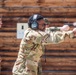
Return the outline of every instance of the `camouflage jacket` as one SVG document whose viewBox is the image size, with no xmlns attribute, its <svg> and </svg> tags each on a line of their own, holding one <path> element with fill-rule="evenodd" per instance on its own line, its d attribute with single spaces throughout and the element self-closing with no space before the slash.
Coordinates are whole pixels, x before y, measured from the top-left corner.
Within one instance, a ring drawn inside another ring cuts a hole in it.
<svg viewBox="0 0 76 75">
<path fill-rule="evenodd" d="M 20 44 L 20 47 L 17 59 L 14 65 L 13 69 L 13 73 L 20 75 L 26 75 L 25 72 L 26 64 L 25 66 L 26 60 L 28 60 L 35 61 L 39 63 L 41 55 L 42 56 L 44 52 L 45 51 L 43 51 L 45 47 L 44 48 L 44 44 L 53 43 L 57 44 L 58 43 L 62 42 L 65 38 L 65 35 L 67 35 L 71 37 L 72 39 L 73 35 L 73 32 L 71 31 L 66 32 L 58 31 L 51 31 L 51 28 L 47 28 L 45 32 L 38 30 L 40 31 L 36 30 L 33 30 L 29 28 L 29 29 L 26 30 L 24 34 L 24 36 Z"/>
</svg>

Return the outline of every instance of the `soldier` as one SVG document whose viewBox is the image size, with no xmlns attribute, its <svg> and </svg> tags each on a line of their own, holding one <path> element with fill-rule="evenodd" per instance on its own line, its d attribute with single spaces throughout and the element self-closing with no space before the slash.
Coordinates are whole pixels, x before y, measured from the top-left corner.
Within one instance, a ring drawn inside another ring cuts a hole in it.
<svg viewBox="0 0 76 75">
<path fill-rule="evenodd" d="M 52 27 L 46 28 L 46 29 L 45 31 L 46 24 L 44 20 L 44 17 L 43 16 L 38 14 L 36 14 L 32 15 L 29 19 L 28 24 L 29 28 L 25 31 L 24 36 L 20 44 L 20 47 L 17 59 L 15 63 L 12 71 L 13 73 L 13 75 L 43 75 L 41 74 L 42 72 L 40 61 L 41 57 L 44 53 L 44 49 L 45 47 L 43 46 L 49 42 L 50 43 L 58 43 L 62 41 L 64 38 L 66 33 L 69 37 L 70 35 L 72 39 L 73 35 L 74 37 L 73 31 L 67 31 L 68 32 L 64 31 L 63 33 L 63 30 L 65 30 L 64 28 L 68 29 L 67 28 L 67 26 L 65 27 Z M 74 31 L 75 32 L 76 32 L 76 28 Z M 61 29 L 62 31 L 60 31 Z"/>
</svg>

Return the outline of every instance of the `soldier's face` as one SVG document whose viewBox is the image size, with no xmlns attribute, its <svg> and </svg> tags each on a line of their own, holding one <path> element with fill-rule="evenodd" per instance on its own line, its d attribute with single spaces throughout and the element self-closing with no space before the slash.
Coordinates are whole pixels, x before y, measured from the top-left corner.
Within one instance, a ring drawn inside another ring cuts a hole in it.
<svg viewBox="0 0 76 75">
<path fill-rule="evenodd" d="M 44 31 L 46 26 L 45 21 L 42 19 L 38 21 L 38 25 L 39 23 L 38 28 L 39 30 Z"/>
<path fill-rule="evenodd" d="M 0 29 L 2 25 L 2 19 L 0 17 Z"/>
</svg>

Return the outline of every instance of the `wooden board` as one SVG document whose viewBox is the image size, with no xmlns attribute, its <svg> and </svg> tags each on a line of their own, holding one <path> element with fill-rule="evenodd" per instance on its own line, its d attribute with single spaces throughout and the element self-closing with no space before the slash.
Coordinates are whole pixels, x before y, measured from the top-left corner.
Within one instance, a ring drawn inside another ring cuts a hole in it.
<svg viewBox="0 0 76 75">
<path fill-rule="evenodd" d="M 42 15 L 46 18 L 51 22 L 50 26 L 64 26 L 62 25 L 66 22 L 72 23 L 76 21 L 76 0 L 32 0 L 34 1 L 28 0 L 0 0 L 0 16 L 2 16 L 3 24 L 1 29 L 0 27 L 0 60 L 1 60 L 0 64 L 1 72 L 0 70 L 0 75 L 12 75 L 12 69 L 15 62 L 16 61 L 19 49 L 19 44 L 20 46 L 21 39 L 17 39 L 16 36 L 17 35 L 16 30 L 17 24 L 18 22 L 23 23 L 28 22 L 28 18 L 33 14 L 38 13 Z M 76 38 L 72 39 L 69 39 L 69 37 L 66 37 L 64 42 L 57 44 L 49 44 L 45 45 L 44 55 L 41 57 L 42 67 L 43 70 L 42 75 L 76 75 Z"/>
</svg>

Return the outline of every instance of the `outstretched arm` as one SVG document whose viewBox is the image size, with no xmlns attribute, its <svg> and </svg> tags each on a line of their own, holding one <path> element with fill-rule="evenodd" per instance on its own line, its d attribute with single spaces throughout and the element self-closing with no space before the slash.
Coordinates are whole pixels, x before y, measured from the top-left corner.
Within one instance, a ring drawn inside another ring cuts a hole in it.
<svg viewBox="0 0 76 75">
<path fill-rule="evenodd" d="M 74 30 L 70 30 L 60 31 L 62 30 L 58 31 L 52 31 L 48 28 L 46 31 L 46 33 L 50 34 L 49 35 L 47 39 L 47 43 L 55 43 L 56 44 L 64 41 L 66 36 L 69 36 L 69 38 L 73 38 L 75 36 L 76 32 L 76 28 L 72 29 Z"/>
</svg>

